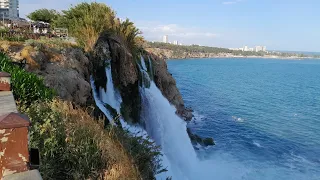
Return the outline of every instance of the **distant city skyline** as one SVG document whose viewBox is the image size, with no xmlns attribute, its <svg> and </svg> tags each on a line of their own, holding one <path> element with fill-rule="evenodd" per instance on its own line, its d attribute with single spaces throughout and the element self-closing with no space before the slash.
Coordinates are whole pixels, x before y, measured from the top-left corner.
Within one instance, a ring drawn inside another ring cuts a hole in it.
<svg viewBox="0 0 320 180">
<path fill-rule="evenodd" d="M 215 1 L 203 0 L 196 1 L 186 0 L 178 0 L 174 1 L 168 0 L 159 1 L 129 0 L 96 0 L 110 6 L 116 11 L 118 16 L 123 18 L 127 17 L 134 22 L 138 28 L 142 31 L 145 38 L 150 41 L 162 41 L 162 36 L 165 34 L 174 40 L 175 39 L 184 44 L 199 44 L 209 46 L 230 48 L 231 47 L 241 47 L 245 44 L 251 47 L 261 43 L 269 49 L 285 51 L 303 51 L 320 52 L 320 24 L 318 23 L 320 1 L 316 0 L 280 0 L 257 1 L 251 0 L 219 0 Z M 80 2 L 77 0 L 20 0 L 20 13 L 21 17 L 25 17 L 28 13 L 40 8 L 47 8 L 60 10 L 68 8 L 72 4 L 74 5 Z M 82 0 L 85 2 L 93 2 L 88 0 Z"/>
<path fill-rule="evenodd" d="M 259 46 L 249 47 L 245 45 L 245 46 L 238 48 L 228 48 L 231 50 L 235 50 L 246 51 L 257 52 L 264 51 L 262 52 L 267 52 L 267 47 L 265 46 L 257 45 Z"/>
</svg>

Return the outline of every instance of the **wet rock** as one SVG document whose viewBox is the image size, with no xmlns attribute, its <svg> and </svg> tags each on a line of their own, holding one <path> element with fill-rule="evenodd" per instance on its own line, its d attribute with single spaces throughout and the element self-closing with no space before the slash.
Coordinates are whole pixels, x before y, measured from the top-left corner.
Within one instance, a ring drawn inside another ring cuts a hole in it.
<svg viewBox="0 0 320 180">
<path fill-rule="evenodd" d="M 203 140 L 203 144 L 206 146 L 210 146 L 215 145 L 213 138 L 204 138 Z"/>
<path fill-rule="evenodd" d="M 203 138 L 196 134 L 191 132 L 190 128 L 187 128 L 187 132 L 189 136 L 192 143 L 192 144 L 197 145 L 195 144 L 199 144 L 206 147 L 208 146 L 212 146 L 215 145 L 213 138 L 209 137 L 205 138 Z"/>
</svg>

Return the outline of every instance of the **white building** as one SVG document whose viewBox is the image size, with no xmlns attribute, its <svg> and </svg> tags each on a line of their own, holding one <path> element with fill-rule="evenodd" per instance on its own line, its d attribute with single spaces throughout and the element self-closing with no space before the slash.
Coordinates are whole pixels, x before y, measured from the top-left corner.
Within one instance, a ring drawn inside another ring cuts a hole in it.
<svg viewBox="0 0 320 180">
<path fill-rule="evenodd" d="M 256 46 L 255 49 L 256 52 L 262 51 L 263 49 L 263 47 L 261 46 Z"/>
<path fill-rule="evenodd" d="M 263 46 L 262 49 L 262 51 L 266 52 L 267 50 L 266 51 L 266 46 Z"/>
<path fill-rule="evenodd" d="M 243 49 L 243 51 L 248 51 L 249 50 L 248 46 L 244 46 Z"/>
<path fill-rule="evenodd" d="M 163 43 L 168 43 L 168 35 L 164 35 L 163 38 Z"/>
<path fill-rule="evenodd" d="M 15 19 L 19 18 L 19 0 L 0 0 L 0 18 L 4 18 Z"/>
<path fill-rule="evenodd" d="M 178 41 L 176 40 L 174 41 L 173 42 L 174 45 L 179 45 Z"/>
</svg>

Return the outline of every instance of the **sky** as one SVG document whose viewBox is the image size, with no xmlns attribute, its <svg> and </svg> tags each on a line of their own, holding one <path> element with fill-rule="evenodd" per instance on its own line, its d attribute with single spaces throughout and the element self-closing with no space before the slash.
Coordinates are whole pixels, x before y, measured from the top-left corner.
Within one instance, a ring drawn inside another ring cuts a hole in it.
<svg viewBox="0 0 320 180">
<path fill-rule="evenodd" d="M 247 46 L 251 47 L 259 45 L 267 46 L 267 49 L 272 50 L 309 51 L 316 52 L 320 52 L 320 0 L 97 0 L 97 2 L 105 3 L 117 12 L 118 17 L 123 18 L 128 18 L 135 23 L 138 28 L 142 31 L 145 38 L 150 41 L 162 41 L 163 35 L 168 35 L 170 42 L 177 40 L 183 44 L 195 44 L 219 47 L 232 48 Z M 20 16 L 24 17 L 35 9 L 46 8 L 61 10 L 86 0 L 20 0 Z"/>
</svg>

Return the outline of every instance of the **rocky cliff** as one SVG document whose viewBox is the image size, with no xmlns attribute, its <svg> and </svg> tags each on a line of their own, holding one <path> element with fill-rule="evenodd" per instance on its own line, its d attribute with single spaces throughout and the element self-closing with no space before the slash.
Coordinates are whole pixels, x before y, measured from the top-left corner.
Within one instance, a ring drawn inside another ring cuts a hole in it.
<svg viewBox="0 0 320 180">
<path fill-rule="evenodd" d="M 25 69 L 35 73 L 44 78 L 44 81 L 47 86 L 55 89 L 59 96 L 63 99 L 68 100 L 77 104 L 84 106 L 92 103 L 92 99 L 90 83 L 90 74 L 93 74 L 98 86 L 105 87 L 107 78 L 105 72 L 105 60 L 111 60 L 113 79 L 115 86 L 120 90 L 123 101 L 122 111 L 123 115 L 132 121 L 137 122 L 140 116 L 139 112 L 141 101 L 139 94 L 139 73 L 136 61 L 140 54 L 151 58 L 153 66 L 155 83 L 161 91 L 164 96 L 177 108 L 177 113 L 186 120 L 192 119 L 192 112 L 186 109 L 181 95 L 177 87 L 174 79 L 167 69 L 167 65 L 164 59 L 157 56 L 156 54 L 142 50 L 138 54 L 134 55 L 130 52 L 121 38 L 104 32 L 97 41 L 93 52 L 86 54 L 81 49 L 74 47 L 59 48 L 51 47 L 49 45 L 33 43 L 29 44 L 24 43 L 0 42 L 0 50 L 4 51 L 18 63 L 22 60 L 26 59 Z"/>
<path fill-rule="evenodd" d="M 172 76 L 168 71 L 166 62 L 162 59 L 153 54 L 143 50 L 138 53 L 140 54 L 132 54 L 126 47 L 124 42 L 119 37 L 113 36 L 107 33 L 103 33 L 98 40 L 91 56 L 90 61 L 93 62 L 93 66 L 92 70 L 95 78 L 100 81 L 99 79 L 104 76 L 104 68 L 105 64 L 103 64 L 104 60 L 111 60 L 112 71 L 114 84 L 120 91 L 123 100 L 122 115 L 134 122 L 137 122 L 139 118 L 139 113 L 141 106 L 141 101 L 139 93 L 139 78 L 140 76 L 136 62 L 141 54 L 147 58 L 151 58 L 153 67 L 155 83 L 161 91 L 164 96 L 177 108 L 177 113 L 186 120 L 191 120 L 192 116 L 191 111 L 186 109 L 181 95 Z M 102 80 L 100 86 L 105 87 L 104 80 Z"/>
<path fill-rule="evenodd" d="M 180 93 L 176 85 L 176 81 L 168 71 L 167 66 L 167 64 L 164 59 L 156 55 L 151 52 L 147 53 L 151 58 L 153 63 L 154 71 L 154 80 L 157 86 L 161 91 L 164 96 L 168 99 L 171 104 L 175 105 L 178 114 L 186 120 L 191 120 L 192 116 L 192 112 L 191 110 L 186 108 L 184 104 L 184 102 Z"/>
<path fill-rule="evenodd" d="M 88 69 L 89 61 L 85 54 L 81 49 L 73 47 L 68 47 L 61 49 L 51 48 L 42 44 L 41 46 L 34 44 L 30 45 L 28 44 L 9 42 L 0 42 L 0 50 L 3 51 L 11 57 L 15 61 L 14 63 L 24 67 L 28 71 L 32 72 L 44 78 L 44 81 L 47 86 L 55 89 L 58 94 L 62 99 L 70 101 L 80 105 L 85 106 L 91 98 L 91 89 L 89 81 L 89 73 Z M 21 60 L 27 61 L 25 63 Z"/>
</svg>

